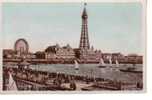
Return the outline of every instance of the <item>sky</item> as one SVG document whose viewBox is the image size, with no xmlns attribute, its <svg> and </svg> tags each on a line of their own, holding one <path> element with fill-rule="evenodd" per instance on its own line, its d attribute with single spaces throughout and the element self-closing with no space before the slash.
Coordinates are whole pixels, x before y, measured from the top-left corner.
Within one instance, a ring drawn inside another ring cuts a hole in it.
<svg viewBox="0 0 152 100">
<path fill-rule="evenodd" d="M 81 16 L 83 10 L 84 4 L 82 3 L 4 3 L 2 9 L 2 24 L 3 28 L 2 33 L 3 37 L 2 42 L 3 40 L 3 48 L 8 49 L 13 49 L 15 41 L 20 38 L 26 39 L 29 45 L 30 52 L 42 51 L 48 47 L 46 46 L 54 45 L 58 43 L 60 46 L 64 46 L 68 44 L 74 48 L 78 48 L 80 39 L 82 21 Z M 103 52 L 120 52 L 126 54 L 135 53 L 140 54 L 144 54 L 144 42 L 142 30 L 142 5 L 139 3 L 87 3 L 87 7 L 86 7 L 88 15 L 88 28 L 90 45 L 99 50 L 99 49 Z"/>
</svg>

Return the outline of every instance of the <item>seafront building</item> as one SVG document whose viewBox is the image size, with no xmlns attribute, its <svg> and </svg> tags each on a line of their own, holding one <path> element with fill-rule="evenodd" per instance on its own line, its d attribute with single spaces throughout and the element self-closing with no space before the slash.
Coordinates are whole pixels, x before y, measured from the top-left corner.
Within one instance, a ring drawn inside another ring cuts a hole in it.
<svg viewBox="0 0 152 100">
<path fill-rule="evenodd" d="M 45 52 L 43 51 L 38 51 L 35 53 L 36 59 L 45 59 Z"/>
<path fill-rule="evenodd" d="M 48 59 L 74 59 L 75 57 L 75 52 L 74 51 L 68 43 L 67 46 L 60 47 L 57 43 L 56 45 L 47 47 L 45 50 L 45 58 Z"/>
<path fill-rule="evenodd" d="M 15 52 L 13 49 L 3 49 L 3 58 L 8 58 L 6 59 L 13 58 L 14 58 Z"/>
</svg>

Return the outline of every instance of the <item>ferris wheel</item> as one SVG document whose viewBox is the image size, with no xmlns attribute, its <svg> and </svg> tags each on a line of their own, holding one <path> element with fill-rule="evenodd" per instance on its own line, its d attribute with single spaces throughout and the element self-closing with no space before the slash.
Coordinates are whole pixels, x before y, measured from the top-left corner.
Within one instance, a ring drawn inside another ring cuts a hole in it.
<svg viewBox="0 0 152 100">
<path fill-rule="evenodd" d="M 28 53 L 29 49 L 29 47 L 28 43 L 25 39 L 21 38 L 22 39 L 18 39 L 15 43 L 14 48 L 14 50 L 17 52 L 22 54 L 25 53 L 23 54 Z"/>
</svg>

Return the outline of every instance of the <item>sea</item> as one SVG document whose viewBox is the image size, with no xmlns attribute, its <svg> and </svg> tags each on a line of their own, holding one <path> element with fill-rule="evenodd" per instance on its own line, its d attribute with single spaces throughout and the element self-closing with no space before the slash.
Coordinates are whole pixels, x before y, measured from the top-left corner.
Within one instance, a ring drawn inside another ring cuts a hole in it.
<svg viewBox="0 0 152 100">
<path fill-rule="evenodd" d="M 84 76 L 100 78 L 108 79 L 113 80 L 127 82 L 142 82 L 143 80 L 143 73 L 124 72 L 120 71 L 119 69 L 127 68 L 130 67 L 134 67 L 138 70 L 143 70 L 143 65 L 141 64 L 135 64 L 137 65 L 129 64 L 119 64 L 119 67 L 116 66 L 116 64 L 111 64 L 113 65 L 108 64 L 107 63 L 105 68 L 99 68 L 99 64 L 79 64 L 79 69 L 77 70 L 75 69 L 75 65 L 73 64 L 38 64 L 36 65 L 30 65 L 29 68 L 34 70 L 50 72 L 62 73 L 70 75 L 75 75 Z"/>
<path fill-rule="evenodd" d="M 79 64 L 79 68 L 77 71 L 75 68 L 75 64 L 39 64 L 35 65 L 30 65 L 29 68 L 35 70 L 40 71 L 53 72 L 58 73 L 62 73 L 70 75 L 87 76 L 89 77 L 100 78 L 108 79 L 113 80 L 133 83 L 136 82 L 143 82 L 143 73 L 124 72 L 123 72 L 118 69 L 124 69 L 129 67 L 133 67 L 137 69 L 138 70 L 143 71 L 143 65 L 141 64 L 134 64 L 136 65 L 130 64 L 119 64 L 119 68 L 116 64 L 108 64 L 104 65 L 107 67 L 103 68 L 99 68 L 99 64 Z M 13 67 L 18 67 L 16 66 L 10 66 Z"/>
</svg>

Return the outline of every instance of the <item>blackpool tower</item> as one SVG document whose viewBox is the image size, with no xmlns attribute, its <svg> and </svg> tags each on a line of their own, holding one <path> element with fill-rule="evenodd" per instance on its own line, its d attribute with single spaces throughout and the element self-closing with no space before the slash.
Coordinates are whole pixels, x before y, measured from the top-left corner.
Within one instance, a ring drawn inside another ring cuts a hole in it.
<svg viewBox="0 0 152 100">
<path fill-rule="evenodd" d="M 88 34 L 88 24 L 87 26 L 88 22 L 87 21 L 88 17 L 86 9 L 86 4 L 85 2 L 84 7 L 82 15 L 82 22 L 81 35 L 80 40 L 79 49 L 83 50 L 87 50 L 90 49 L 89 39 Z"/>
</svg>

